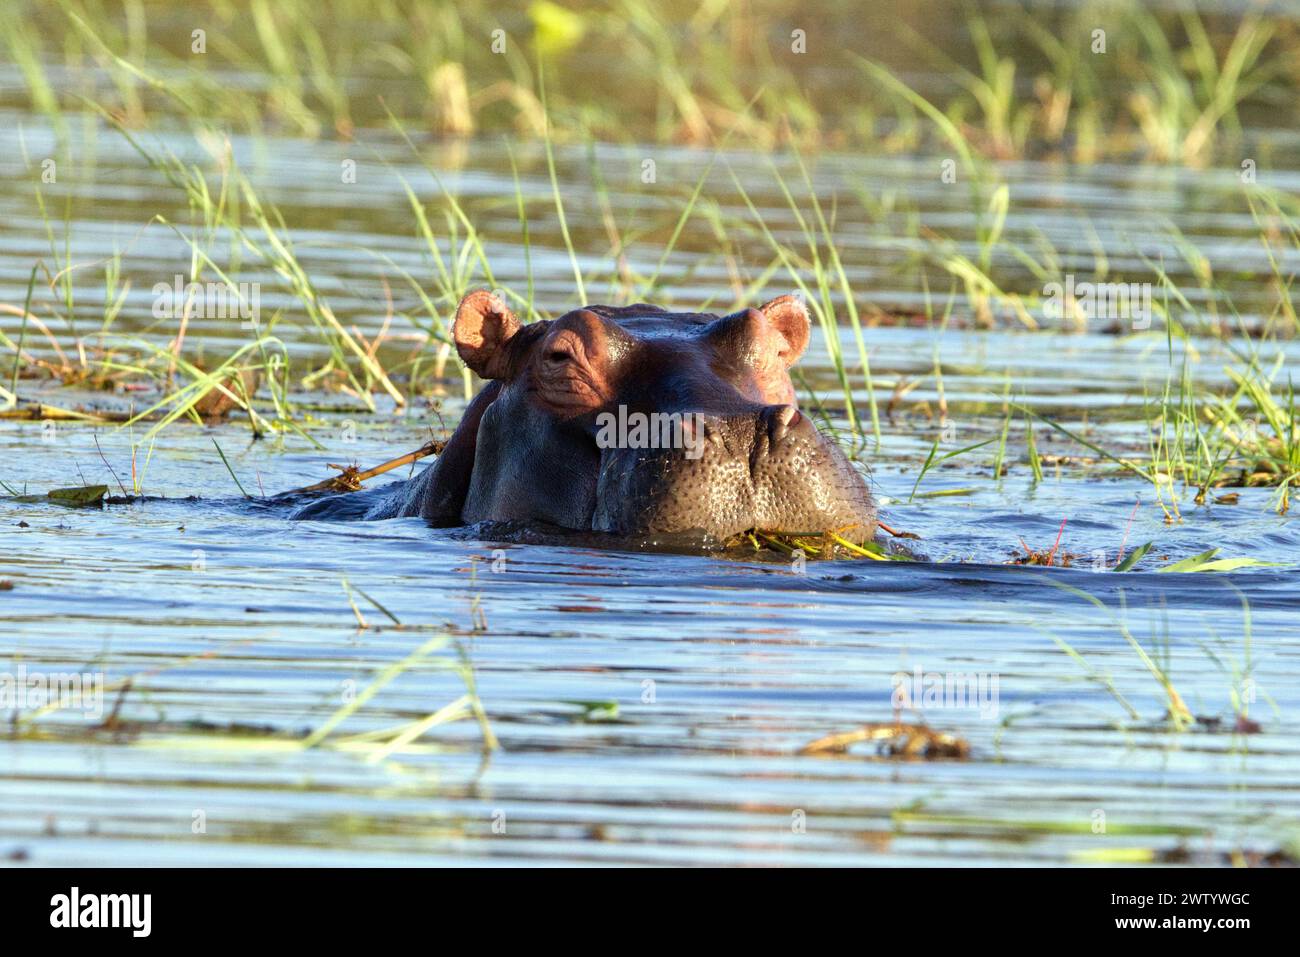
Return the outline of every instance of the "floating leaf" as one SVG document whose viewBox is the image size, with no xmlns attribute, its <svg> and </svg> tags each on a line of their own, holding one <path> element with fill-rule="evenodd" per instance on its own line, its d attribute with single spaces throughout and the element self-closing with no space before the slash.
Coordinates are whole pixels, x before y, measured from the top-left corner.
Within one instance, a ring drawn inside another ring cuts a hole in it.
<svg viewBox="0 0 1300 957">
<path fill-rule="evenodd" d="M 1160 572 L 1224 572 L 1249 567 L 1283 567 L 1286 563 L 1268 562 L 1250 558 L 1242 558 L 1214 559 L 1221 549 L 1217 547 L 1156 570 Z"/>
<path fill-rule="evenodd" d="M 576 720 L 583 722 L 592 722 L 613 721 L 619 719 L 619 706 L 617 701 L 611 700 L 566 700 L 562 703 L 581 708 L 583 712 Z"/>
<path fill-rule="evenodd" d="M 1216 560 L 1202 565 L 1194 570 L 1204 572 L 1223 572 L 1232 571 L 1240 568 L 1259 567 L 1287 567 L 1287 563 L 1263 561 L 1258 559 L 1242 557 Z"/>
<path fill-rule="evenodd" d="M 974 494 L 980 491 L 980 488 L 970 487 L 930 490 L 922 491 L 915 493 L 914 498 L 929 498 L 962 496 Z"/>
<path fill-rule="evenodd" d="M 74 507 L 83 507 L 101 504 L 109 489 L 105 484 L 88 486 L 65 488 L 51 490 L 47 494 L 48 499 L 66 505 Z"/>
</svg>

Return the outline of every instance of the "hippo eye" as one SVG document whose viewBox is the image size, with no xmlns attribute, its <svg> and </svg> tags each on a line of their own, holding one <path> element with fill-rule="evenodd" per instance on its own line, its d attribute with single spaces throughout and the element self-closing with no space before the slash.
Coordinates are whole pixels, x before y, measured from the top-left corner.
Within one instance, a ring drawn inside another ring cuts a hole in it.
<svg viewBox="0 0 1300 957">
<path fill-rule="evenodd" d="M 569 361 L 572 357 L 570 353 L 565 350 L 556 349 L 548 352 L 546 357 L 549 361 L 559 363 Z"/>
</svg>

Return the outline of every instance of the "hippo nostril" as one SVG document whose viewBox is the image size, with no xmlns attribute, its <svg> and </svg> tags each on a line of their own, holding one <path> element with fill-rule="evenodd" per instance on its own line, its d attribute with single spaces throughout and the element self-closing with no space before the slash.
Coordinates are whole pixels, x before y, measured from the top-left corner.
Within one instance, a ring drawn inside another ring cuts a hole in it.
<svg viewBox="0 0 1300 957">
<path fill-rule="evenodd" d="M 769 438 L 773 446 L 783 440 L 792 426 L 797 424 L 800 413 L 794 407 L 786 405 L 768 407 L 764 412 L 767 421 Z"/>
<path fill-rule="evenodd" d="M 794 407 L 787 405 L 771 405 L 763 408 L 759 414 L 750 459 L 751 473 L 756 471 L 761 463 L 765 462 L 770 454 L 774 453 L 785 439 L 792 425 L 798 422 L 799 414 Z"/>
</svg>

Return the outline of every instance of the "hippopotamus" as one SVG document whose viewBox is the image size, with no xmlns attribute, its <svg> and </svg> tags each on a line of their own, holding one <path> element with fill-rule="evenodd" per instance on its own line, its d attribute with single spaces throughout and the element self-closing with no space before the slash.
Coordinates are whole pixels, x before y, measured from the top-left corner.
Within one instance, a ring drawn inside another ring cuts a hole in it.
<svg viewBox="0 0 1300 957">
<path fill-rule="evenodd" d="M 461 300 L 453 324 L 454 346 L 465 365 L 488 383 L 471 401 L 439 457 L 416 476 L 370 492 L 331 496 L 300 508 L 296 517 L 379 519 L 416 516 L 440 527 L 500 523 L 538 526 L 648 540 L 685 536 L 719 544 L 751 528 L 776 533 L 835 533 L 857 544 L 875 537 L 877 513 L 866 481 L 838 447 L 800 411 L 788 370 L 806 350 L 811 331 L 803 301 L 788 295 L 726 315 L 674 311 L 647 304 L 581 307 L 554 319 L 523 324 L 496 294 L 478 289 Z"/>
</svg>

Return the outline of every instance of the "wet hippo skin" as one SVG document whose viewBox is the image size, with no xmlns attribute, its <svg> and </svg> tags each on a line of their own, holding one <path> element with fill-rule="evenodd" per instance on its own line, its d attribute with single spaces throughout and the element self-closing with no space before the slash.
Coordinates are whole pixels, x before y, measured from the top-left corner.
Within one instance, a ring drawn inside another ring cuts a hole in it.
<svg viewBox="0 0 1300 957">
<path fill-rule="evenodd" d="M 874 537 L 877 515 L 867 483 L 835 444 L 800 413 L 788 370 L 809 344 L 809 318 L 803 303 L 788 295 L 726 316 L 668 311 L 652 305 L 591 306 L 524 326 L 495 294 L 475 290 L 462 300 L 453 323 L 454 344 L 466 365 L 489 383 L 472 401 L 441 456 L 419 475 L 368 494 L 333 496 L 303 506 L 297 517 L 377 519 L 418 515 L 441 527 L 487 522 L 536 523 L 567 529 L 635 537 L 697 533 L 718 542 L 751 528 L 787 533 L 836 532 L 857 543 Z"/>
</svg>

